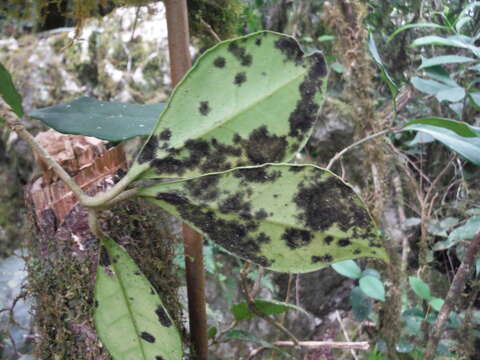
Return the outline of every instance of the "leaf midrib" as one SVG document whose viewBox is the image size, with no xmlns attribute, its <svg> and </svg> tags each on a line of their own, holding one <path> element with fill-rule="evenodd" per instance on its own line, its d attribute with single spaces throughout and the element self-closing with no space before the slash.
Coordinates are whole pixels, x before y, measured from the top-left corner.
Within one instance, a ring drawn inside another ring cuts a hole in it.
<svg viewBox="0 0 480 360">
<path fill-rule="evenodd" d="M 113 268 L 117 276 L 119 285 L 124 299 L 126 304 L 127 310 L 132 321 L 133 326 L 135 331 L 135 335 L 139 344 L 142 355 L 144 360 L 148 360 L 146 354 L 142 340 L 139 335 L 139 329 L 129 302 L 128 300 L 127 293 L 125 286 L 123 284 L 123 277 L 119 274 L 121 274 L 121 271 L 117 271 L 117 266 L 115 265 L 116 263 L 112 261 L 111 265 Z M 107 246 L 109 247 L 107 248 L 111 250 L 111 246 Z M 104 245 L 106 245 L 105 242 Z"/>
</svg>

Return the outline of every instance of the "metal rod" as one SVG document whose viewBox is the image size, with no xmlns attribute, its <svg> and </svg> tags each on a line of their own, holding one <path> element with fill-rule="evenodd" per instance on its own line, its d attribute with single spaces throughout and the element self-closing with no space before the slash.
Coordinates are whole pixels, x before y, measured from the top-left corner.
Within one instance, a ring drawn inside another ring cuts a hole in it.
<svg viewBox="0 0 480 360">
<path fill-rule="evenodd" d="M 208 353 L 207 323 L 205 293 L 205 279 L 203 261 L 203 251 L 202 236 L 185 224 L 184 223 L 183 228 L 184 249 L 186 268 L 186 274 L 191 344 L 195 359 L 200 360 L 208 360 Z M 191 66 L 191 59 L 189 49 L 189 33 L 187 5 L 186 0 L 165 0 L 167 23 L 171 76 L 172 86 L 176 86 L 181 79 Z"/>
</svg>

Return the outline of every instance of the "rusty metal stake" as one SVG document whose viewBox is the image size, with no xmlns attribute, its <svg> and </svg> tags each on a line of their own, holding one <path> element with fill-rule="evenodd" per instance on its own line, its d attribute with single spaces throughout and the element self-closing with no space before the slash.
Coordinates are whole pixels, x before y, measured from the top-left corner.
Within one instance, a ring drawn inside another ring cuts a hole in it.
<svg viewBox="0 0 480 360">
<path fill-rule="evenodd" d="M 202 236 L 185 224 L 184 223 L 183 228 L 184 249 L 186 268 L 186 274 L 190 328 L 190 336 L 194 355 L 196 360 L 208 360 L 208 353 L 207 323 L 205 293 L 205 279 L 203 261 L 203 251 Z M 187 5 L 186 0 L 164 0 L 166 11 L 167 24 L 172 86 L 176 85 L 191 66 L 191 59 L 189 49 L 189 31 Z"/>
</svg>

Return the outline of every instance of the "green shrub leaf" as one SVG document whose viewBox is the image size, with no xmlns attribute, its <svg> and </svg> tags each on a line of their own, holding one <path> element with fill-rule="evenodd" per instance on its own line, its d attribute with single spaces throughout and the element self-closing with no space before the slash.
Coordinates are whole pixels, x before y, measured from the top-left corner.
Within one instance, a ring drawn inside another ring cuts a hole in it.
<svg viewBox="0 0 480 360">
<path fill-rule="evenodd" d="M 373 306 L 372 302 L 364 293 L 359 287 L 354 287 L 351 292 L 349 299 L 350 303 L 352 307 L 352 313 L 356 321 L 361 322 L 367 319 L 371 312 L 372 312 Z"/>
<path fill-rule="evenodd" d="M 402 130 L 410 130 L 422 132 L 428 134 L 462 156 L 476 165 L 480 166 L 480 129 L 469 125 L 465 123 L 452 120 L 451 119 L 433 118 L 424 118 L 411 121 L 406 123 Z"/>
<path fill-rule="evenodd" d="M 440 298 L 433 298 L 429 301 L 429 305 L 436 311 L 440 311 L 440 310 L 444 303 L 444 300 Z"/>
<path fill-rule="evenodd" d="M 23 117 L 22 98 L 17 91 L 13 82 L 10 74 L 6 68 L 0 63 L 0 95 L 4 100 L 12 109 L 18 117 Z"/>
<path fill-rule="evenodd" d="M 417 46 L 435 45 L 436 46 L 450 46 L 454 47 L 467 49 L 473 52 L 476 56 L 480 56 L 480 48 L 472 44 L 473 38 L 461 35 L 453 35 L 446 38 L 434 35 L 418 38 L 412 42 L 412 46 L 416 47 Z"/>
<path fill-rule="evenodd" d="M 453 55 L 448 55 L 444 56 L 439 56 L 431 58 L 422 58 L 422 63 L 420 67 L 417 69 L 421 69 L 433 66 L 456 63 L 465 63 L 475 61 L 475 59 L 473 58 L 463 56 Z"/>
<path fill-rule="evenodd" d="M 354 260 L 347 260 L 345 261 L 340 262 L 333 264 L 332 263 L 332 268 L 338 273 L 346 277 L 353 279 L 358 279 L 361 277 L 362 273 L 361 269 L 359 267 Z"/>
<path fill-rule="evenodd" d="M 464 88 L 459 86 L 454 83 L 449 83 L 447 84 L 438 82 L 434 80 L 427 79 L 423 79 L 418 77 L 413 77 L 411 80 L 412 85 L 418 90 L 425 93 L 432 95 L 436 97 L 438 101 L 443 102 L 441 101 L 457 102 L 463 99 L 466 93 Z"/>
<path fill-rule="evenodd" d="M 141 173 L 143 178 L 184 178 L 197 176 L 201 174 L 222 171 L 239 166 L 288 161 L 306 143 L 317 117 L 324 95 L 327 76 L 327 70 L 324 58 L 318 51 L 306 57 L 294 38 L 280 34 L 266 31 L 222 42 L 204 53 L 175 89 L 151 136 L 130 171 L 130 178 L 138 177 Z"/>
<path fill-rule="evenodd" d="M 256 299 L 254 303 L 255 308 L 258 313 L 262 316 L 279 314 L 285 312 L 289 310 L 295 310 L 300 311 L 308 315 L 305 310 L 292 304 L 272 300 Z M 241 302 L 234 305 L 230 309 L 231 313 L 234 315 L 234 319 L 238 321 L 249 319 L 259 316 L 250 310 L 248 304 L 245 302 Z"/>
<path fill-rule="evenodd" d="M 118 142 L 137 136 L 148 136 L 152 131 L 160 113 L 164 107 L 164 103 L 150 104 L 131 104 L 115 102 L 99 101 L 93 98 L 85 97 L 81 97 L 70 102 L 40 109 L 33 110 L 29 115 L 33 118 L 40 120 L 50 127 L 61 133 L 82 135 L 95 137 L 104 140 Z"/>
<path fill-rule="evenodd" d="M 366 295 L 370 297 L 381 301 L 385 301 L 385 290 L 383 282 L 374 276 L 368 275 L 362 277 L 359 281 L 359 287 Z"/>
<path fill-rule="evenodd" d="M 103 238 L 96 278 L 95 297 L 95 309 L 94 318 L 97 332 L 102 342 L 115 360 L 139 359 L 144 360 L 160 359 L 169 360 L 182 360 L 182 343 L 179 333 L 162 304 L 159 296 L 155 290 L 126 251 L 109 238 Z"/>
<path fill-rule="evenodd" d="M 411 276 L 409 278 L 409 283 L 416 295 L 423 299 L 428 301 L 432 299 L 429 286 L 424 281 L 417 277 Z"/>
<path fill-rule="evenodd" d="M 157 184 L 139 190 L 139 195 L 147 198 L 190 225 L 230 252 L 275 271 L 299 273 L 313 271 L 343 260 L 365 257 L 387 258 L 378 232 L 364 204 L 351 188 L 338 177 L 329 171 L 310 165 L 267 164 L 262 166 L 239 168 L 186 180 Z"/>
</svg>

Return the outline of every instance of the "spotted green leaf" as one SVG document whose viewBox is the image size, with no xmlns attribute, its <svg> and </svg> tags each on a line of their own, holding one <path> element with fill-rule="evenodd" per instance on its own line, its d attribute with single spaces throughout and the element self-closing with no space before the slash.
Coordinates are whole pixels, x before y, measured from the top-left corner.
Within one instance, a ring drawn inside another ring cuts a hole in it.
<svg viewBox="0 0 480 360">
<path fill-rule="evenodd" d="M 175 89 L 152 134 L 129 172 L 129 178 L 184 178 L 197 176 L 206 173 L 223 171 L 234 167 L 285 161 L 291 158 L 306 143 L 316 119 L 322 102 L 326 84 L 327 70 L 324 58 L 318 51 L 305 57 L 296 40 L 288 36 L 272 32 L 264 31 L 220 43 L 204 53 Z"/>
<path fill-rule="evenodd" d="M 94 316 L 97 332 L 104 345 L 115 360 L 128 360 L 132 359 L 145 360 L 182 360 L 182 343 L 179 333 L 161 302 L 160 297 L 132 259 L 125 250 L 109 238 L 103 238 L 96 278 L 95 299 L 96 306 Z"/>
<path fill-rule="evenodd" d="M 312 165 L 266 164 L 262 166 L 238 168 L 221 173 L 211 174 L 187 180 L 156 184 L 139 190 L 140 194 L 190 225 L 230 252 L 275 271 L 299 273 L 317 270 L 335 262 L 362 257 L 374 257 L 387 259 L 377 230 L 364 204 L 351 188 L 333 173 Z"/>
</svg>

